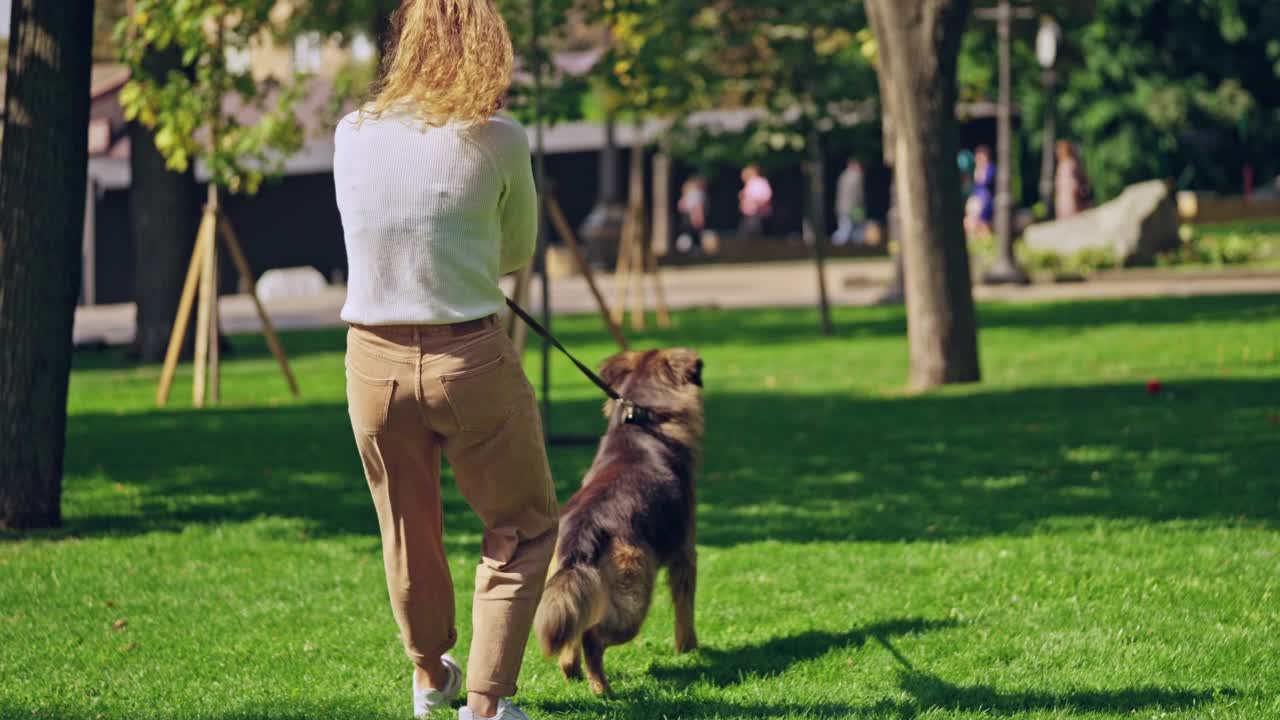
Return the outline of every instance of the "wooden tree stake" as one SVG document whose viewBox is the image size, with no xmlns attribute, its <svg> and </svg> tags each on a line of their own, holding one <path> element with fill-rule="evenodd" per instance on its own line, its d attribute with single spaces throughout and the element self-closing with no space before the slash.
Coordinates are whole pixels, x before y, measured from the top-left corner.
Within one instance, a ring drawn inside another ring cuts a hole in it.
<svg viewBox="0 0 1280 720">
<path fill-rule="evenodd" d="M 156 397 L 157 406 L 164 406 L 168 402 L 195 300 L 198 296 L 193 385 L 193 405 L 198 408 L 220 401 L 220 372 L 217 246 L 220 237 L 242 279 L 249 278 L 250 292 L 268 346 L 279 364 L 293 396 L 298 397 L 300 392 L 282 344 L 252 284 L 253 275 L 229 221 L 218 207 L 216 192 L 212 189 L 197 234 L 196 241 L 166 354 Z"/>
<path fill-rule="evenodd" d="M 291 370 L 285 350 L 254 287 L 249 293 L 262 326 L 263 334 L 270 349 L 278 363 L 294 397 L 300 397 L 300 392 L 295 377 Z M 223 240 L 235 265 L 242 278 L 253 278 L 253 274 L 229 221 L 223 215 L 222 222 L 217 224 Z"/>
<path fill-rule="evenodd" d="M 156 398 L 156 404 L 161 407 L 167 404 L 186 334 L 201 272 L 204 244 L 212 234 L 206 231 L 206 225 L 210 220 L 210 215 L 206 213 L 199 227 L 188 271 L 180 299 L 179 305 L 167 350 Z"/>
<path fill-rule="evenodd" d="M 575 235 L 554 195 L 548 194 L 546 201 L 548 214 L 559 235 L 570 249 L 583 276 L 596 302 L 601 315 L 620 350 L 628 350 L 628 343 L 619 325 L 615 320 L 595 280 L 594 275 L 587 262 Z"/>
<path fill-rule="evenodd" d="M 644 275 L 646 271 L 645 254 L 643 246 L 645 242 L 643 228 L 643 207 L 638 209 L 633 208 L 629 215 L 630 234 L 631 238 L 629 245 L 632 257 L 630 265 L 631 322 L 632 329 L 638 331 L 644 330 L 646 325 L 646 302 L 644 294 Z"/>
<path fill-rule="evenodd" d="M 644 330 L 646 323 L 646 310 L 645 275 L 651 275 L 658 326 L 665 329 L 671 327 L 672 322 L 661 279 L 652 239 L 646 231 L 644 168 L 645 157 L 642 127 L 637 124 L 635 140 L 632 145 L 628 205 L 619 243 L 618 260 L 615 273 L 615 303 L 611 316 L 613 322 L 620 326 L 624 320 L 629 299 L 632 330 Z M 664 193 L 655 193 L 655 198 L 660 198 Z"/>
<path fill-rule="evenodd" d="M 213 275 L 216 252 L 216 242 L 213 237 L 208 237 L 198 244 L 200 248 L 200 273 L 199 302 L 197 308 L 197 315 L 192 402 L 195 408 L 204 408 L 207 397 L 208 365 L 212 306 L 217 302 Z M 211 236 L 216 230 L 216 210 L 206 205 L 205 216 L 201 224 L 201 232 Z"/>
<path fill-rule="evenodd" d="M 653 286 L 658 327 L 662 329 L 669 329 L 672 325 L 671 317 L 659 271 L 657 258 L 652 241 L 646 243 L 647 272 L 651 277 Z"/>
<path fill-rule="evenodd" d="M 629 243 L 630 239 L 625 224 L 619 238 L 618 254 L 614 276 L 614 302 L 612 306 L 612 319 L 615 324 L 621 325 L 624 319 L 630 268 L 632 258 Z"/>
<path fill-rule="evenodd" d="M 506 330 L 519 356 L 523 356 L 527 345 L 528 329 L 527 324 L 523 322 L 512 312 L 508 312 L 506 318 Z M 527 307 L 531 294 L 532 262 L 520 270 L 517 275 L 513 296 L 514 301 L 522 307 Z"/>
</svg>

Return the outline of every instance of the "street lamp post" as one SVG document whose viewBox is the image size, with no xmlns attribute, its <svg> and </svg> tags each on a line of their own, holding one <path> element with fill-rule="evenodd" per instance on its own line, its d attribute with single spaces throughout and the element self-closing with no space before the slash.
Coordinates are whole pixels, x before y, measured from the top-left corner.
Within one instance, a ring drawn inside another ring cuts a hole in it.
<svg viewBox="0 0 1280 720">
<path fill-rule="evenodd" d="M 999 44 L 999 91 L 997 137 L 997 171 L 995 201 L 995 230 L 999 247 L 999 255 L 994 266 L 982 278 L 986 284 L 1028 284 L 1029 276 L 1018 266 L 1013 246 L 1011 172 L 1012 113 L 1010 52 L 1012 25 L 1014 19 L 1027 17 L 1031 11 L 1027 8 L 1014 8 L 1009 0 L 1001 0 L 994 8 L 977 11 L 978 16 L 996 21 Z"/>
<path fill-rule="evenodd" d="M 1045 112 L 1041 175 L 1039 185 L 1039 195 L 1046 209 L 1047 218 L 1054 216 L 1055 151 L 1056 115 L 1055 98 L 1056 72 L 1054 68 L 1061 32 L 1059 27 L 1052 17 L 1046 15 L 1041 18 L 1041 23 L 1036 38 L 1036 57 L 1042 69 L 1042 80 L 1045 91 Z"/>
</svg>

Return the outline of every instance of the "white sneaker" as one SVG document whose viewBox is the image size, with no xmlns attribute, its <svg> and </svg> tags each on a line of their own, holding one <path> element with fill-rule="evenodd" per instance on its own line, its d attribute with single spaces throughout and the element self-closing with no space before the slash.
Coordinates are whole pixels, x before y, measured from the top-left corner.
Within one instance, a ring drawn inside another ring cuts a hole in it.
<svg viewBox="0 0 1280 720">
<path fill-rule="evenodd" d="M 476 717 L 468 707 L 464 707 L 459 710 L 459 720 L 531 720 L 522 710 L 506 700 L 500 700 L 498 713 L 490 719 Z"/>
<path fill-rule="evenodd" d="M 425 718 L 435 709 L 448 707 L 459 694 L 462 686 L 462 671 L 456 660 L 447 654 L 441 657 L 441 661 L 449 676 L 449 680 L 443 689 L 426 688 L 420 689 L 417 683 L 417 674 L 415 670 L 413 678 L 414 718 Z"/>
</svg>

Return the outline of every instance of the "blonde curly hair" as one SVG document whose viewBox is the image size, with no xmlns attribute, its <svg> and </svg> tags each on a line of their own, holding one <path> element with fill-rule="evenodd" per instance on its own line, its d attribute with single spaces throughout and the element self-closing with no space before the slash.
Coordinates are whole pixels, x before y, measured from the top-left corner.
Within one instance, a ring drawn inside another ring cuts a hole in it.
<svg viewBox="0 0 1280 720">
<path fill-rule="evenodd" d="M 361 111 L 361 119 L 368 117 L 378 118 L 391 111 L 407 110 L 416 119 L 430 126 L 441 126 L 451 122 L 470 124 L 487 121 L 502 108 L 511 83 L 514 53 L 507 26 L 492 0 L 403 0 L 394 17 L 378 80 L 373 87 L 371 97 Z"/>
</svg>

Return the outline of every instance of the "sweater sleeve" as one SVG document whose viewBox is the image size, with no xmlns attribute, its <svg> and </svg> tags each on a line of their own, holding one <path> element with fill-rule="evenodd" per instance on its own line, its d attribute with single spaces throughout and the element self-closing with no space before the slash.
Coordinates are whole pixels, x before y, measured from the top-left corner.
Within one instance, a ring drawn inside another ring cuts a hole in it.
<svg viewBox="0 0 1280 720">
<path fill-rule="evenodd" d="M 502 200 L 501 217 L 502 243 L 500 255 L 500 273 L 505 274 L 518 270 L 530 261 L 535 249 L 538 232 L 537 192 L 535 186 L 527 136 L 522 128 L 516 126 L 512 135 L 514 139 L 505 145 L 503 156 L 503 162 L 507 170 L 507 190 Z"/>
</svg>

